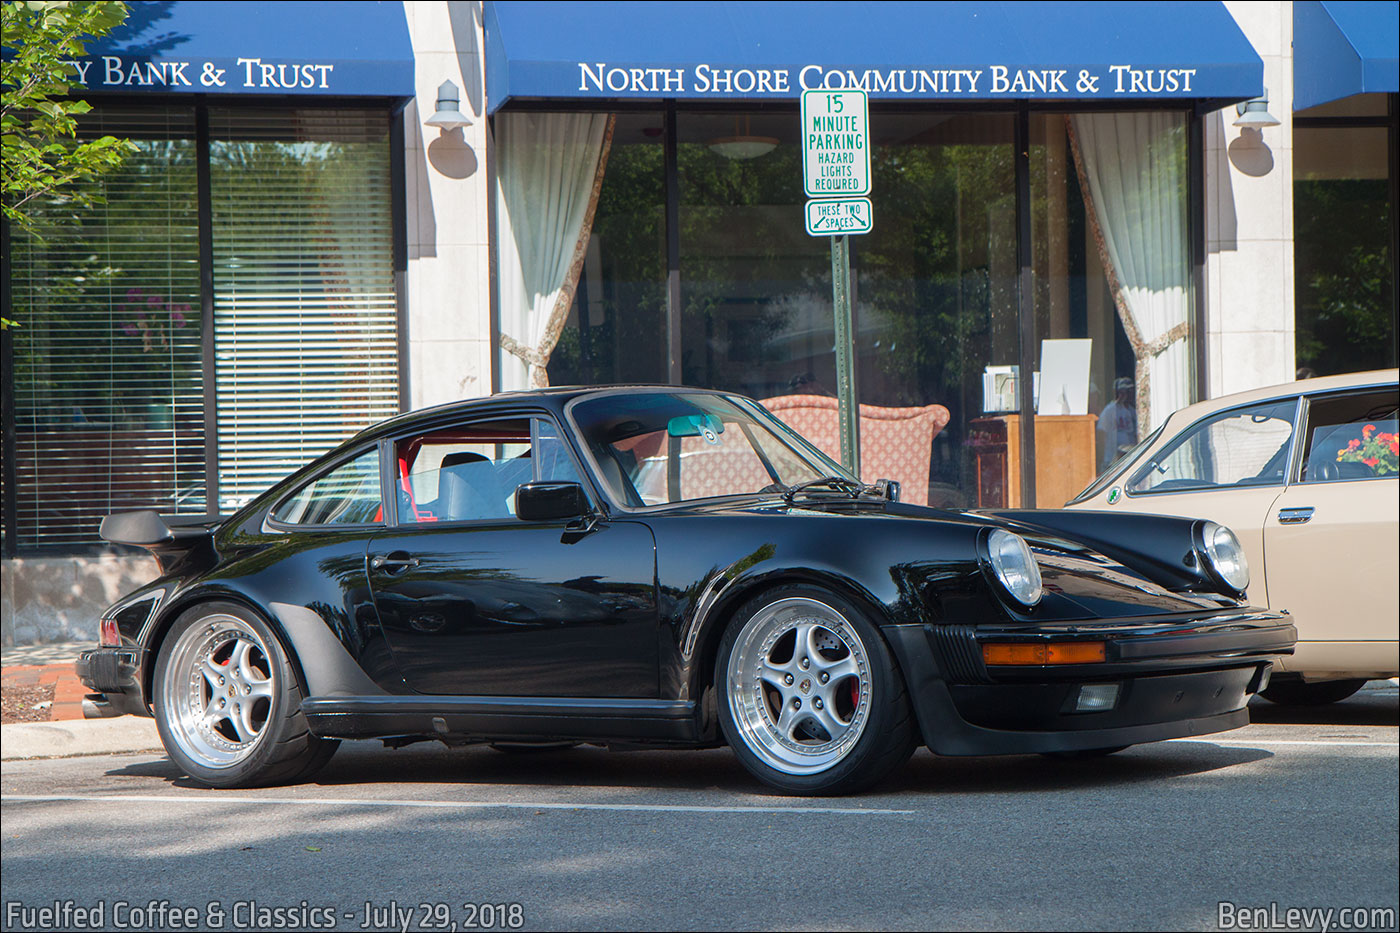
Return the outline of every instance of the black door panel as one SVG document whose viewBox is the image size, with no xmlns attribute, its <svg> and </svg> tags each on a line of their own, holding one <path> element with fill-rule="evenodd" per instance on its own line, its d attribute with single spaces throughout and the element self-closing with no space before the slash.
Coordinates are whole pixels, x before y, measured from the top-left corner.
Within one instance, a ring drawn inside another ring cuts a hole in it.
<svg viewBox="0 0 1400 933">
<path fill-rule="evenodd" d="M 648 527 L 633 523 L 601 523 L 583 535 L 558 524 L 512 521 L 452 527 L 424 525 L 375 536 L 369 544 L 370 581 L 378 614 L 395 660 L 411 689 L 428 694 L 561 697 L 653 697 L 657 695 L 657 624 L 654 542 Z"/>
</svg>

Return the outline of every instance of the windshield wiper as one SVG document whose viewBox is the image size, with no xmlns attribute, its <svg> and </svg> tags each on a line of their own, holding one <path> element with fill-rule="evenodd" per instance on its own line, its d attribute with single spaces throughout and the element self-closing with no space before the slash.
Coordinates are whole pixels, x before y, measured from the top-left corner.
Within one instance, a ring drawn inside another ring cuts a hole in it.
<svg viewBox="0 0 1400 933">
<path fill-rule="evenodd" d="M 819 478 L 788 487 L 782 494 L 784 500 L 791 504 L 799 493 L 807 489 L 821 486 L 825 486 L 844 491 L 850 494 L 851 498 L 857 498 L 865 488 L 862 483 L 842 477 L 833 475 Z"/>
</svg>

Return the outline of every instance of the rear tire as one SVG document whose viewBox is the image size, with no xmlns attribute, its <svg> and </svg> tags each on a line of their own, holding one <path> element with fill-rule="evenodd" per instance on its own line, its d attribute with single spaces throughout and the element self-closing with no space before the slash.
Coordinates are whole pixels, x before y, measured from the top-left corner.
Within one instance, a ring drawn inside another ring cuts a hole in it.
<svg viewBox="0 0 1400 933">
<path fill-rule="evenodd" d="M 270 627 L 255 614 L 237 604 L 220 601 L 196 605 L 177 618 L 161 644 L 153 679 L 153 707 L 162 742 L 171 759 L 194 780 L 212 787 L 227 788 L 296 783 L 310 779 L 330 758 L 340 743 L 311 735 L 300 704 L 306 695 L 295 668 Z"/>
<path fill-rule="evenodd" d="M 868 787 L 908 760 L 917 744 L 917 733 L 902 676 L 880 632 L 854 604 L 832 593 L 812 586 L 790 586 L 770 591 L 742 605 L 731 621 L 719 646 L 715 675 L 720 724 L 730 746 L 749 772 L 771 787 L 788 794 L 817 795 L 847 794 Z"/>
<path fill-rule="evenodd" d="M 1300 681 L 1273 682 L 1260 695 L 1271 702 L 1281 705 L 1304 706 L 1321 706 L 1347 699 L 1361 689 L 1367 681 L 1363 679 L 1308 683 Z"/>
</svg>

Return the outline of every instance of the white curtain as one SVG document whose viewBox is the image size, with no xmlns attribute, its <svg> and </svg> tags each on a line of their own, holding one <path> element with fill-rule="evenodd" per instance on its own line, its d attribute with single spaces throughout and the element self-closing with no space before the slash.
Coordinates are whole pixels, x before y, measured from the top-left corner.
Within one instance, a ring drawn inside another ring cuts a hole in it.
<svg viewBox="0 0 1400 933">
<path fill-rule="evenodd" d="M 501 114 L 496 121 L 498 168 L 497 205 L 501 347 L 498 353 L 503 391 L 548 385 L 547 365 L 570 308 L 590 234 L 614 122 L 610 114 Z"/>
<path fill-rule="evenodd" d="M 1076 115 L 1065 119 L 1091 227 L 1122 324 L 1136 355 L 1137 405 L 1139 436 L 1164 420 L 1173 411 L 1191 402 L 1193 380 L 1190 336 L 1191 278 L 1187 216 L 1187 157 L 1186 124 L 1183 115 L 1167 112 Z"/>
</svg>

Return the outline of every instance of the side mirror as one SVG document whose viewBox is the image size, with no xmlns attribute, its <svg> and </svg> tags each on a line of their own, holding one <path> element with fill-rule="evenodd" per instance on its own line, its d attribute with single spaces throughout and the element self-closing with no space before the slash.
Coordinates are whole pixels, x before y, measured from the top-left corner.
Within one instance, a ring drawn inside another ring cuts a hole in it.
<svg viewBox="0 0 1400 933">
<path fill-rule="evenodd" d="M 875 490 L 878 495 L 881 495 L 889 501 L 896 502 L 900 500 L 901 492 L 901 484 L 897 481 L 883 478 L 876 481 L 875 486 Z"/>
<path fill-rule="evenodd" d="M 548 521 L 567 520 L 581 517 L 589 513 L 590 507 L 581 484 L 566 482 L 534 482 L 521 485 L 516 490 L 514 499 L 516 517 L 524 521 Z"/>
</svg>

